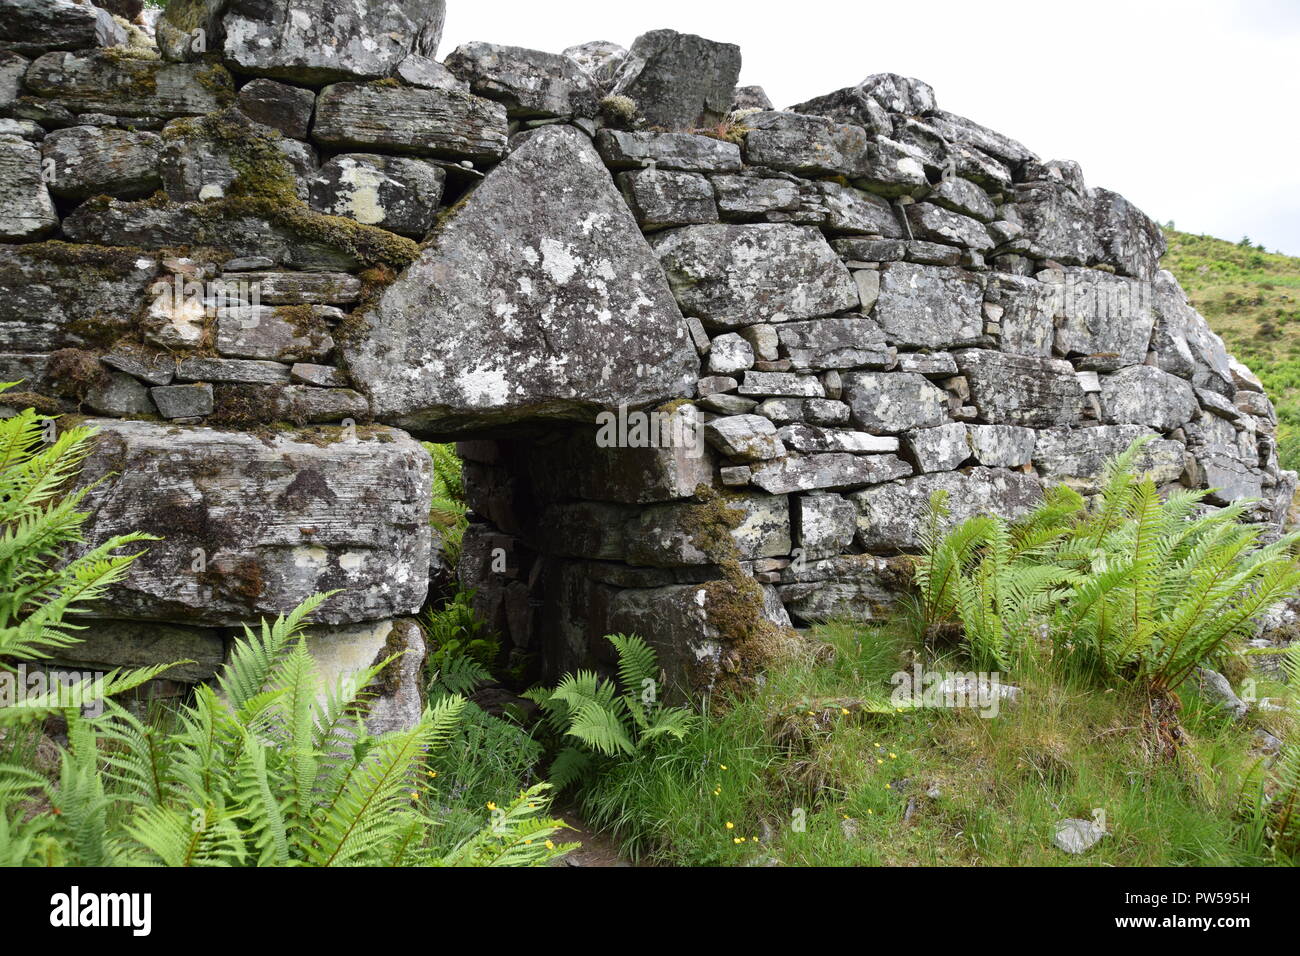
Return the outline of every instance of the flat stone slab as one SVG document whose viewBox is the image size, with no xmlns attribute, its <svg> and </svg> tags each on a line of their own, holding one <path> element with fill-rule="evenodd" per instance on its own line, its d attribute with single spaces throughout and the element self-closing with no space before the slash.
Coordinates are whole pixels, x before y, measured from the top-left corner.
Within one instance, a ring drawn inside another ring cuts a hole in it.
<svg viewBox="0 0 1300 956">
<path fill-rule="evenodd" d="M 370 149 L 444 158 L 493 161 L 506 152 L 507 125 L 506 110 L 502 104 L 463 92 L 380 86 L 370 84 L 340 83 L 326 87 L 318 96 L 313 131 L 315 141 L 336 150 L 359 151 Z"/>
<path fill-rule="evenodd" d="M 77 113 L 104 113 L 115 116 L 167 119 L 179 116 L 202 115 L 217 111 L 234 101 L 234 84 L 229 74 L 221 65 L 171 63 L 155 60 L 116 57 L 94 53 L 50 52 L 34 61 L 26 74 L 26 84 L 32 92 Z"/>
<path fill-rule="evenodd" d="M 160 536 L 92 612 L 98 616 L 225 626 L 286 612 L 313 593 L 342 588 L 316 615 L 324 623 L 346 623 L 418 612 L 427 592 L 430 547 L 429 514 L 431 461 L 421 445 L 402 432 L 384 428 L 363 429 L 354 439 L 341 430 L 278 433 L 271 436 L 151 423 L 97 419 L 88 423 L 99 429 L 99 438 L 79 480 L 99 483 L 86 498 L 88 546 L 134 529 Z"/>
</svg>

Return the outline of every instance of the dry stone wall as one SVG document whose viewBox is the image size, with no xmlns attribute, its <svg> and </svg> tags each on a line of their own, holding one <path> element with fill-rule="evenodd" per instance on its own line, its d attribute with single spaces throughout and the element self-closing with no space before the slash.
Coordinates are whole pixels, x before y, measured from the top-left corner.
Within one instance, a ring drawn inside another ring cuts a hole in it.
<svg viewBox="0 0 1300 956">
<path fill-rule="evenodd" d="M 331 673 L 411 649 L 374 719 L 396 726 L 418 709 L 419 612 L 442 562 L 427 523 L 431 462 L 416 439 L 459 440 L 473 516 L 458 574 L 522 671 L 537 675 L 602 660 L 605 633 L 633 630 L 652 640 L 679 686 L 698 692 L 751 673 L 803 624 L 837 614 L 874 619 L 891 612 L 931 491 L 948 489 L 956 514 L 1023 514 L 1053 481 L 1093 493 L 1105 459 L 1150 434 L 1143 465 L 1162 487 L 1213 487 L 1216 504 L 1252 498 L 1252 520 L 1280 526 L 1297 479 L 1277 466 L 1274 411 L 1258 380 L 1228 353 L 1159 262 L 1165 246 L 1159 228 L 1120 195 L 1087 185 L 1076 163 L 1041 159 L 1018 142 L 940 108 L 926 83 L 887 73 L 781 111 L 756 87 L 737 88 L 741 52 L 735 46 L 659 29 L 623 48 L 602 40 L 554 54 L 475 41 L 436 59 L 444 12 L 442 0 L 284 0 L 174 0 L 152 29 L 75 0 L 0 0 L 0 379 L 23 382 L 3 400 L 98 425 L 89 540 L 136 528 L 164 536 L 96 612 L 104 621 L 78 663 L 137 663 L 154 655 L 194 658 L 178 682 L 209 677 L 233 626 L 287 609 L 316 590 L 343 590 L 322 609 L 313 645 Z"/>
</svg>

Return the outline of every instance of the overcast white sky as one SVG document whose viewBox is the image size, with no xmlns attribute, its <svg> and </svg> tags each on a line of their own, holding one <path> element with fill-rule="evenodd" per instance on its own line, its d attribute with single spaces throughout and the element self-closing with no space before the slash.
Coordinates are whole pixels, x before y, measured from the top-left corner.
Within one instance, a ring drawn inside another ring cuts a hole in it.
<svg viewBox="0 0 1300 956">
<path fill-rule="evenodd" d="M 557 52 L 585 40 L 606 39 L 628 46 L 643 31 L 667 27 L 741 45 L 744 63 L 740 83 L 763 85 L 778 108 L 857 82 L 873 72 L 895 72 L 920 78 L 934 87 L 939 105 L 1020 140 L 1042 157 L 1079 160 L 1089 184 L 1118 190 L 1162 223 L 1172 219 L 1180 229 L 1236 240 L 1246 235 L 1270 249 L 1300 256 L 1300 0 L 1182 0 L 1084 0 L 1075 3 L 924 0 L 909 2 L 798 2 L 794 0 L 645 0 L 637 3 L 591 0 L 450 0 L 440 58 L 462 41 L 482 40 Z"/>
</svg>

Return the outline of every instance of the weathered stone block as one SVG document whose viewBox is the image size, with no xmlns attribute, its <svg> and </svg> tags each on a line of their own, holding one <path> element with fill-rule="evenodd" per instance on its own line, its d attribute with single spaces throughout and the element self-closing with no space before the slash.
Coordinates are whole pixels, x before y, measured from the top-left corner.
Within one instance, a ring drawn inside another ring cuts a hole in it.
<svg viewBox="0 0 1300 956">
<path fill-rule="evenodd" d="M 780 224 L 702 225 L 667 231 L 650 239 L 682 309 L 701 318 L 708 325 L 726 329 L 759 322 L 778 322 L 829 315 L 858 305 L 857 289 L 843 264 L 817 230 Z"/>
<path fill-rule="evenodd" d="M 26 75 L 26 84 L 32 92 L 76 113 L 104 113 L 115 116 L 167 119 L 180 116 L 202 115 L 220 110 L 234 101 L 233 81 L 225 69 L 217 65 L 169 63 L 157 60 L 113 57 L 94 53 L 50 52 L 34 60 Z"/>
<path fill-rule="evenodd" d="M 770 111 L 746 116 L 744 122 L 749 131 L 745 134 L 744 153 L 746 163 L 803 175 L 856 175 L 862 166 L 868 147 L 867 132 L 860 126 L 845 124 L 821 117 L 792 112 Z"/>
<path fill-rule="evenodd" d="M 1199 408 L 1194 390 L 1186 381 L 1152 366 L 1132 366 L 1101 379 L 1101 402 L 1106 421 L 1117 424 L 1131 423 L 1148 425 L 1160 433 L 1169 432 L 1191 420 L 1197 413 Z"/>
<path fill-rule="evenodd" d="M 453 91 L 416 89 L 340 82 L 325 88 L 318 96 L 312 136 L 317 142 L 337 150 L 363 151 L 369 148 L 416 155 L 485 161 L 498 160 L 506 151 L 507 123 L 505 106 L 487 99 Z"/>
<path fill-rule="evenodd" d="M 856 530 L 856 508 L 844 497 L 831 493 L 813 493 L 795 497 L 793 512 L 799 546 L 804 560 L 823 558 L 840 554 L 851 546 Z"/>
<path fill-rule="evenodd" d="M 353 378 L 368 395 L 378 418 L 429 431 L 539 418 L 584 415 L 594 407 L 638 406 L 691 393 L 698 370 L 698 358 L 684 323 L 650 251 L 590 142 L 574 128 L 550 125 L 535 132 L 481 183 L 423 254 L 383 295 L 367 317 L 368 330 L 342 347 Z"/>
<path fill-rule="evenodd" d="M 696 224 L 717 223 L 718 211 L 713 188 L 707 179 L 700 174 L 652 169 L 622 173 L 617 177 L 620 189 L 642 228 L 648 230 Z"/>
<path fill-rule="evenodd" d="M 267 436 L 137 422 L 95 420 L 101 434 L 80 479 L 95 486 L 86 499 L 88 546 L 133 529 L 163 536 L 133 564 L 122 582 L 94 607 L 94 614 L 206 625 L 232 625 L 288 611 L 313 593 L 343 588 L 315 615 L 323 623 L 344 623 L 418 612 L 427 591 L 430 544 L 428 518 L 431 462 L 422 447 L 401 432 L 379 428 L 363 432 L 356 440 L 321 442 L 318 436 L 283 433 Z"/>
<path fill-rule="evenodd" d="M 698 134 L 674 132 L 624 131 L 604 129 L 597 134 L 596 143 L 601 156 L 609 166 L 616 169 L 653 168 L 694 172 L 723 172 L 738 171 L 742 166 L 740 148 L 734 143 Z"/>
<path fill-rule="evenodd" d="M 704 523 L 707 519 L 704 505 L 689 503 L 670 503 L 647 508 L 631 521 L 626 533 L 628 562 L 635 564 L 657 566 L 703 565 L 715 562 L 718 556 L 706 553 L 708 546 Z M 725 508 L 736 513 L 739 522 L 729 535 L 735 544 L 735 556 L 739 561 L 789 554 L 792 545 L 788 498 L 783 495 L 749 494 L 728 495 L 723 502 Z"/>
<path fill-rule="evenodd" d="M 1056 326 L 1055 349 L 1060 355 L 1112 355 L 1125 364 L 1139 364 L 1145 360 L 1155 320 L 1149 282 L 1110 275 L 1095 269 L 1069 268 L 1040 272 L 1040 278 L 1049 289 Z"/>
<path fill-rule="evenodd" d="M 315 103 L 315 92 L 264 78 L 258 78 L 244 85 L 237 94 L 237 106 L 241 112 L 255 122 L 280 131 L 285 137 L 304 141 L 308 135 Z"/>
<path fill-rule="evenodd" d="M 912 461 L 916 463 L 916 470 L 922 473 L 953 470 L 971 457 L 972 451 L 965 423 L 950 423 L 908 432 L 905 437 Z"/>
<path fill-rule="evenodd" d="M 873 315 L 891 345 L 908 348 L 946 348 L 977 343 L 983 333 L 982 303 L 983 290 L 979 277 L 962 269 L 918 265 L 910 263 L 887 263 L 882 266 L 880 288 Z"/>
<path fill-rule="evenodd" d="M 595 114 L 599 91 L 591 76 L 568 56 L 523 48 L 475 41 L 461 45 L 445 58 L 445 66 L 454 74 L 467 82 L 474 94 L 503 102 L 513 117 L 551 117 L 590 116 Z"/>
<path fill-rule="evenodd" d="M 870 432 L 892 434 L 943 424 L 949 421 L 947 396 L 920 374 L 905 372 L 851 372 L 843 376 L 845 401 L 849 404 L 855 424 Z"/>
<path fill-rule="evenodd" d="M 0 298 L 0 350 L 8 352 L 44 352 L 110 341 L 131 328 L 149 296 L 148 290 L 158 270 L 157 259 L 128 248 L 89 248 L 58 242 L 0 247 L 0 286 L 9 293 Z"/>
<path fill-rule="evenodd" d="M 784 323 L 776 327 L 778 339 L 784 354 L 790 359 L 793 368 L 799 371 L 818 371 L 826 369 L 869 368 L 888 368 L 894 360 L 894 351 L 885 340 L 879 324 L 872 320 L 846 317 Z"/>
<path fill-rule="evenodd" d="M 99 194 L 129 197 L 148 195 L 161 186 L 158 165 L 162 146 L 161 139 L 154 133 L 130 131 L 98 126 L 79 126 L 53 131 L 42 142 L 42 155 L 53 176 L 49 183 L 50 190 L 57 196 L 80 199 Z"/>
<path fill-rule="evenodd" d="M 845 489 L 878 483 L 912 473 L 912 467 L 894 455 L 861 455 L 830 453 L 787 458 L 752 466 L 750 483 L 771 494 L 783 494 L 820 489 Z"/>
<path fill-rule="evenodd" d="M 39 148 L 21 141 L 0 141 L 0 241 L 27 241 L 41 238 L 50 234 L 58 227 L 59 221 L 46 184 L 42 178 L 42 156 Z"/>
<path fill-rule="evenodd" d="M 446 174 L 442 168 L 427 161 L 411 158 L 352 153 L 332 157 L 313 177 L 310 184 L 311 205 L 327 215 L 343 216 L 406 236 L 422 238 L 434 224 L 438 205 L 442 197 Z"/>
<path fill-rule="evenodd" d="M 1004 354 L 984 349 L 968 349 L 954 353 L 959 369 L 969 382 L 972 400 L 982 418 L 990 423 L 1043 427 L 1068 424 L 1078 420 L 1082 415 L 1083 392 L 1072 366 L 1068 362 L 1036 357 Z"/>
<path fill-rule="evenodd" d="M 960 472 L 939 472 L 907 478 L 852 493 L 849 497 L 858 509 L 858 541 L 867 551 L 883 553 L 919 548 L 930 496 L 936 490 L 947 490 L 952 526 L 977 514 L 998 514 L 1011 519 L 1022 517 L 1041 501 L 1041 491 L 1038 480 L 1033 476 L 1005 470 L 979 467 Z"/>
<path fill-rule="evenodd" d="M 734 44 L 715 42 L 699 36 L 668 30 L 654 30 L 637 37 L 617 71 L 612 93 L 632 98 L 647 125 L 674 130 L 687 130 L 716 125 L 729 113 L 741 64 L 741 49 Z"/>
<path fill-rule="evenodd" d="M 294 0 L 294 4 L 268 4 L 260 0 L 230 0 L 223 21 L 225 62 L 240 73 L 272 77 L 307 84 L 315 84 L 350 78 L 372 79 L 387 76 L 412 52 L 433 56 L 440 41 L 445 17 L 445 0 L 370 0 L 361 7 L 348 0 Z"/>
</svg>

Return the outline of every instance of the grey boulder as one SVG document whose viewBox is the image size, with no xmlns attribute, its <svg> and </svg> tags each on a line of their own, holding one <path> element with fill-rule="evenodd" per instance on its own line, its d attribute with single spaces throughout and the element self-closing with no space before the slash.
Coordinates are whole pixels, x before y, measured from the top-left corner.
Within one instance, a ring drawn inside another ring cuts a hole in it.
<svg viewBox="0 0 1300 956">
<path fill-rule="evenodd" d="M 574 128 L 550 125 L 537 131 L 497 167 L 439 231 L 420 259 L 389 287 L 367 318 L 369 329 L 342 347 L 349 369 L 379 418 L 427 431 L 543 417 L 583 417 L 600 406 L 637 405 L 691 394 L 699 362 L 687 328 L 652 255 L 589 140 Z"/>
</svg>

